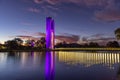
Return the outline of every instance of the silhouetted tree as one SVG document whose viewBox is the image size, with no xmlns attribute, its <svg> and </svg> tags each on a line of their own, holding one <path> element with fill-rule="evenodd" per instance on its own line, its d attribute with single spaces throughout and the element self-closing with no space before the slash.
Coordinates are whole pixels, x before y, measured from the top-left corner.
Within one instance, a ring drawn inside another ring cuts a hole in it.
<svg viewBox="0 0 120 80">
<path fill-rule="evenodd" d="M 77 43 L 69 43 L 69 44 L 64 41 L 59 43 L 58 43 L 54 46 L 57 48 L 79 48 L 83 46 Z"/>
<path fill-rule="evenodd" d="M 119 40 L 120 40 L 120 28 L 117 28 L 114 33 L 115 33 L 116 38 Z"/>
<path fill-rule="evenodd" d="M 26 40 L 25 42 L 25 46 L 30 46 L 31 40 Z"/>
<path fill-rule="evenodd" d="M 27 50 L 32 49 L 35 47 L 35 40 L 26 40 L 25 43 L 25 49 L 29 49 Z"/>
<path fill-rule="evenodd" d="M 15 39 L 12 40 L 16 42 L 17 42 L 18 45 L 22 45 L 23 44 L 23 40 L 19 38 L 15 38 Z"/>
<path fill-rule="evenodd" d="M 86 43 L 81 46 L 83 47 L 89 47 L 89 45 L 90 44 Z"/>
<path fill-rule="evenodd" d="M 60 42 L 61 43 L 57 43 L 55 46 L 55 48 L 58 48 L 63 47 L 62 43 Z"/>
<path fill-rule="evenodd" d="M 89 45 L 89 47 L 100 47 L 98 43 L 94 42 L 90 42 Z"/>
<path fill-rule="evenodd" d="M 34 40 L 27 40 L 26 39 L 25 44 L 27 48 L 28 49 L 33 48 L 31 49 L 35 48 L 33 49 L 39 49 L 47 47 L 44 45 L 46 44 L 45 37 L 41 37 L 40 39 L 36 41 Z"/>
<path fill-rule="evenodd" d="M 35 40 L 31 40 L 30 43 L 30 45 L 33 49 L 35 45 Z"/>
<path fill-rule="evenodd" d="M 9 40 L 5 42 L 5 44 L 8 50 L 9 49 L 17 49 L 18 44 L 17 43 L 17 42 L 13 40 Z"/>
<path fill-rule="evenodd" d="M 16 39 L 6 41 L 5 44 L 5 45 L 7 48 L 8 49 L 21 49 L 22 47 L 22 45 L 23 41 L 19 38 L 14 38 Z"/>
<path fill-rule="evenodd" d="M 42 48 L 46 48 L 46 41 L 45 37 L 41 37 L 40 40 L 41 46 Z"/>
<path fill-rule="evenodd" d="M 109 47 L 119 47 L 119 43 L 116 41 L 111 41 L 107 43 L 106 46 Z"/>
<path fill-rule="evenodd" d="M 40 39 L 35 42 L 35 46 L 40 48 L 41 46 L 41 40 Z"/>
</svg>

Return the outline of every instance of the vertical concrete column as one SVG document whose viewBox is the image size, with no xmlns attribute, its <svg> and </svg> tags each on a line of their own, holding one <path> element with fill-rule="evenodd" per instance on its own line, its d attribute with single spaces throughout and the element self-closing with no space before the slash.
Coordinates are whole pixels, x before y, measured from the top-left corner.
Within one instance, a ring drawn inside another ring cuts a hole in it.
<svg viewBox="0 0 120 80">
<path fill-rule="evenodd" d="M 46 48 L 49 49 L 53 49 L 54 47 L 54 21 L 51 17 L 47 17 L 46 20 Z"/>
</svg>

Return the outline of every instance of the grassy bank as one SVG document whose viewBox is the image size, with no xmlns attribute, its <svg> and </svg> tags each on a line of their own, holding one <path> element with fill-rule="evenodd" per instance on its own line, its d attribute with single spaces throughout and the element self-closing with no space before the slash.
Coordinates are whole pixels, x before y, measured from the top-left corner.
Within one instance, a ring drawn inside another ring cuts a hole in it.
<svg viewBox="0 0 120 80">
<path fill-rule="evenodd" d="M 32 52 L 33 51 L 38 52 L 49 51 L 45 49 L 41 50 L 42 49 L 38 50 L 33 50 L 35 49 L 27 50 L 13 50 L 3 49 L 5 50 L 0 50 L 0 52 Z"/>
<path fill-rule="evenodd" d="M 37 50 L 33 49 L 27 50 L 11 50 L 5 49 L 1 49 L 0 52 L 11 52 L 9 51 L 18 52 L 29 52 L 33 51 L 37 52 L 46 51 L 120 51 L 120 48 L 57 48 L 53 49 L 43 49 Z"/>
<path fill-rule="evenodd" d="M 56 48 L 53 50 L 58 51 L 120 51 L 120 48 Z"/>
</svg>

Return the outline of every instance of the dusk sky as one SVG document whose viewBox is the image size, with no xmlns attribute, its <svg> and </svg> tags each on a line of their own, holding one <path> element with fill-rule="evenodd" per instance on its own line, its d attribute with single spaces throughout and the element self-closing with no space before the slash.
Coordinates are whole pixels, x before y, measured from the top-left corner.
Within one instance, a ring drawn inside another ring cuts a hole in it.
<svg viewBox="0 0 120 80">
<path fill-rule="evenodd" d="M 4 43 L 3 42 L 16 37 L 26 38 L 31 37 L 38 38 L 42 36 L 44 36 L 44 34 L 46 30 L 46 17 L 51 16 L 55 21 L 55 30 L 56 38 L 59 40 L 65 40 L 69 42 L 75 42 L 80 41 L 78 42 L 97 41 L 101 41 L 101 42 L 110 40 L 114 40 L 115 36 L 114 34 L 114 30 L 120 27 L 120 0 L 0 0 L 0 42 Z"/>
</svg>

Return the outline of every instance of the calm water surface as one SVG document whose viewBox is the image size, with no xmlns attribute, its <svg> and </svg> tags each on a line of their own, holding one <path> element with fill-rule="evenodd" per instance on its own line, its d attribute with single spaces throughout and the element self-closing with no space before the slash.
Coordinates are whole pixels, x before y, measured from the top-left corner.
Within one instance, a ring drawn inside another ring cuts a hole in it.
<svg viewBox="0 0 120 80">
<path fill-rule="evenodd" d="M 70 52 L 60 51 L 58 52 L 15 52 L 17 53 L 9 52 L 0 52 L 0 80 L 120 80 L 120 74 L 118 73 L 120 70 L 120 52 L 81 52 L 75 51 L 77 52 Z"/>
</svg>

